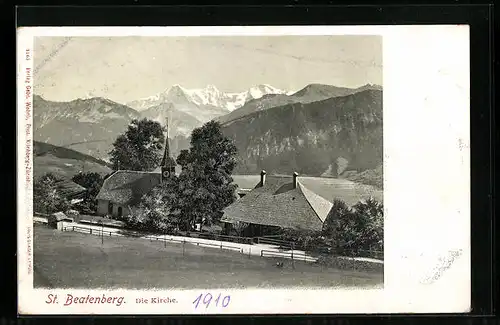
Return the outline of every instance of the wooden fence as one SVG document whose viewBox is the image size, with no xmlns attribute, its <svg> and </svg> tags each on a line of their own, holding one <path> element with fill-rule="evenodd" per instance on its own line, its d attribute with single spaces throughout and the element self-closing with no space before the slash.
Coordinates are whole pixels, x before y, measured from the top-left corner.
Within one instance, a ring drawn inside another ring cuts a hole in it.
<svg viewBox="0 0 500 325">
<path fill-rule="evenodd" d="M 280 251 L 262 250 L 260 256 L 263 257 L 281 257 L 297 261 L 312 262 L 316 262 L 317 259 L 306 254 L 306 252 L 298 251 Z"/>
<path fill-rule="evenodd" d="M 317 257 L 326 255 L 337 256 L 360 257 L 373 258 L 383 260 L 384 256 L 383 251 L 363 250 L 338 249 L 327 247 L 317 247 L 313 249 L 309 249 L 290 241 L 286 241 L 268 237 L 255 237 L 251 238 L 231 236 L 207 233 L 197 233 L 197 237 L 191 237 L 187 242 L 198 246 L 213 247 L 236 251 L 243 253 L 243 248 L 224 244 L 228 242 L 251 245 L 256 244 L 262 244 L 276 246 L 279 252 L 268 250 L 262 250 L 261 257 L 273 255 L 277 257 L 276 253 L 287 255 L 290 258 L 295 258 L 290 252 L 297 256 L 297 259 L 312 259 L 316 260 Z M 152 241 L 159 241 L 175 243 L 184 243 L 184 241 L 179 239 L 169 237 L 165 235 L 150 235 L 152 234 L 124 230 L 119 232 L 79 226 L 70 226 L 63 229 L 77 231 L 102 236 L 115 236 L 138 237 L 148 239 Z M 220 243 L 215 244 L 196 240 L 196 238 L 220 241 Z M 305 250 L 305 253 L 300 252 Z"/>
<path fill-rule="evenodd" d="M 280 240 L 266 237 L 253 237 L 254 241 L 258 244 L 262 244 L 278 246 L 281 249 L 288 250 L 292 249 L 296 246 L 294 242 Z"/>
<path fill-rule="evenodd" d="M 222 241 L 219 243 L 209 243 L 190 239 L 189 241 L 164 236 L 146 235 L 138 234 L 134 236 L 130 236 L 132 233 L 126 234 L 121 233 L 114 231 L 104 230 L 95 228 L 76 226 L 68 226 L 64 228 L 64 231 L 73 231 L 80 232 L 103 237 L 113 237 L 111 236 L 120 237 L 133 237 L 147 239 L 151 241 L 155 241 L 167 243 L 168 242 L 182 244 L 190 244 L 203 247 L 209 247 L 218 248 L 222 250 L 229 250 L 236 251 L 242 254 L 244 254 L 243 248 L 235 246 L 227 245 Z"/>
<path fill-rule="evenodd" d="M 232 236 L 215 234 L 204 232 L 202 232 L 197 234 L 199 238 L 222 241 L 232 242 L 236 243 L 252 245 L 253 243 L 253 238 L 243 237 Z"/>
</svg>

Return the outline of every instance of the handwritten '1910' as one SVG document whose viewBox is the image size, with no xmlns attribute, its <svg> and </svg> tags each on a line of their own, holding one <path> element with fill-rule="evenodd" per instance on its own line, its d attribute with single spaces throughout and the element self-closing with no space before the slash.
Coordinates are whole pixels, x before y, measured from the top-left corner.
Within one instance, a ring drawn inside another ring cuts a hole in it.
<svg viewBox="0 0 500 325">
<path fill-rule="evenodd" d="M 205 294 L 201 293 L 193 302 L 194 306 L 195 304 L 195 309 L 199 308 L 200 302 L 205 305 L 205 308 L 208 308 L 212 302 L 212 301 L 214 297 L 211 293 L 207 293 Z M 219 307 L 219 302 L 221 303 L 222 307 L 226 308 L 229 304 L 231 299 L 229 295 L 223 297 L 221 302 L 221 296 L 220 292 L 216 298 L 214 299 L 215 307 Z"/>
</svg>

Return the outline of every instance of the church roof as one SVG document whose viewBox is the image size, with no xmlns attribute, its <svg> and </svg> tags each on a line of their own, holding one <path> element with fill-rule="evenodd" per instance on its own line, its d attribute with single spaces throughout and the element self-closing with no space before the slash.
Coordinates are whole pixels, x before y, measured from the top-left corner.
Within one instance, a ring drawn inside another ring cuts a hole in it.
<svg viewBox="0 0 500 325">
<path fill-rule="evenodd" d="M 138 204 L 143 195 L 150 191 L 161 182 L 161 174 L 154 172 L 131 171 L 125 170 L 121 170 L 115 172 L 105 180 L 101 189 L 96 198 L 99 200 L 106 200 L 126 206 L 133 206 Z"/>
</svg>

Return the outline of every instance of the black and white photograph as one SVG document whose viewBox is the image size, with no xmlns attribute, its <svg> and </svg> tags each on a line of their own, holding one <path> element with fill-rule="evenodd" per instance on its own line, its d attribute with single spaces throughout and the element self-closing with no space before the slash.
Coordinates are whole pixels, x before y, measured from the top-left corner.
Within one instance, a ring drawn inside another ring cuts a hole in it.
<svg viewBox="0 0 500 325">
<path fill-rule="evenodd" d="M 18 274 L 19 310 L 21 314 L 243 314 L 450 312 L 468 309 L 470 276 L 468 68 L 468 28 L 464 26 L 311 26 L 213 27 L 35 27 L 18 31 Z"/>
<path fill-rule="evenodd" d="M 370 287 L 383 285 L 383 166 L 382 37 L 366 35 L 339 36 L 90 37 L 37 37 L 34 41 L 33 130 L 34 174 L 33 196 L 34 220 L 34 287 L 59 288 L 201 288 L 207 286 L 242 288 L 303 287 Z"/>
</svg>

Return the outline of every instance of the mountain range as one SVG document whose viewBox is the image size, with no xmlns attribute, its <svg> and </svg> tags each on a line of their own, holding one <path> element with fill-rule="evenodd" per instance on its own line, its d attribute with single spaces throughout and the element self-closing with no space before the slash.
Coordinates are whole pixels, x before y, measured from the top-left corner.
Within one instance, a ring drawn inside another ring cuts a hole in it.
<svg viewBox="0 0 500 325">
<path fill-rule="evenodd" d="M 97 97 L 89 99 L 78 99 L 68 102 L 58 102 L 48 101 L 39 96 L 35 95 L 33 99 L 33 130 L 34 140 L 76 150 L 100 159 L 105 159 L 117 135 L 124 132 L 132 119 L 140 118 L 140 114 L 132 108 L 101 97 Z"/>
<path fill-rule="evenodd" d="M 239 150 L 239 164 L 235 172 L 252 174 L 264 169 L 271 173 L 289 173 L 294 170 L 307 175 L 336 177 L 370 170 L 378 173 L 382 160 L 382 90 L 380 86 L 368 84 L 357 88 L 347 88 L 318 84 L 311 84 L 296 92 L 289 92 L 267 85 L 259 85 L 238 93 L 225 93 L 210 85 L 203 89 L 189 89 L 175 85 L 156 95 L 122 104 L 100 97 L 61 102 L 48 101 L 39 96 L 34 95 L 34 134 L 35 140 L 75 150 L 106 161 L 113 143 L 118 135 L 124 132 L 132 119 L 147 118 L 164 124 L 168 117 L 170 145 L 173 155 L 188 147 L 190 132 L 213 118 L 221 123 L 225 134 L 234 140 Z"/>
<path fill-rule="evenodd" d="M 350 95 L 365 90 L 373 89 L 378 90 L 382 90 L 381 86 L 368 84 L 357 88 L 349 88 L 318 84 L 311 84 L 294 93 L 282 94 L 277 93 L 271 94 L 267 94 L 259 98 L 248 101 L 241 107 L 223 116 L 216 118 L 216 120 L 223 124 L 240 118 L 255 112 L 273 107 L 296 103 L 308 103 L 329 98 Z"/>
<path fill-rule="evenodd" d="M 222 92 L 213 85 L 209 85 L 203 89 L 188 89 L 176 84 L 162 92 L 152 96 L 126 103 L 130 107 L 140 111 L 165 103 L 170 103 L 178 110 L 193 115 L 203 122 L 207 122 L 215 117 L 223 115 L 240 107 L 250 100 L 257 99 L 269 94 L 284 94 L 286 92 L 266 84 L 254 86 L 247 90 L 239 93 L 234 93 Z"/>
<path fill-rule="evenodd" d="M 377 168 L 382 165 L 383 154 L 382 145 L 382 91 L 377 89 L 367 89 L 344 96 L 335 97 L 306 103 L 297 102 L 261 110 L 222 124 L 224 134 L 234 140 L 238 150 L 240 160 L 235 173 L 246 174 L 254 174 L 263 169 L 272 174 L 290 174 L 296 171 L 303 175 L 339 177 L 350 171 L 357 173 Z"/>
</svg>

